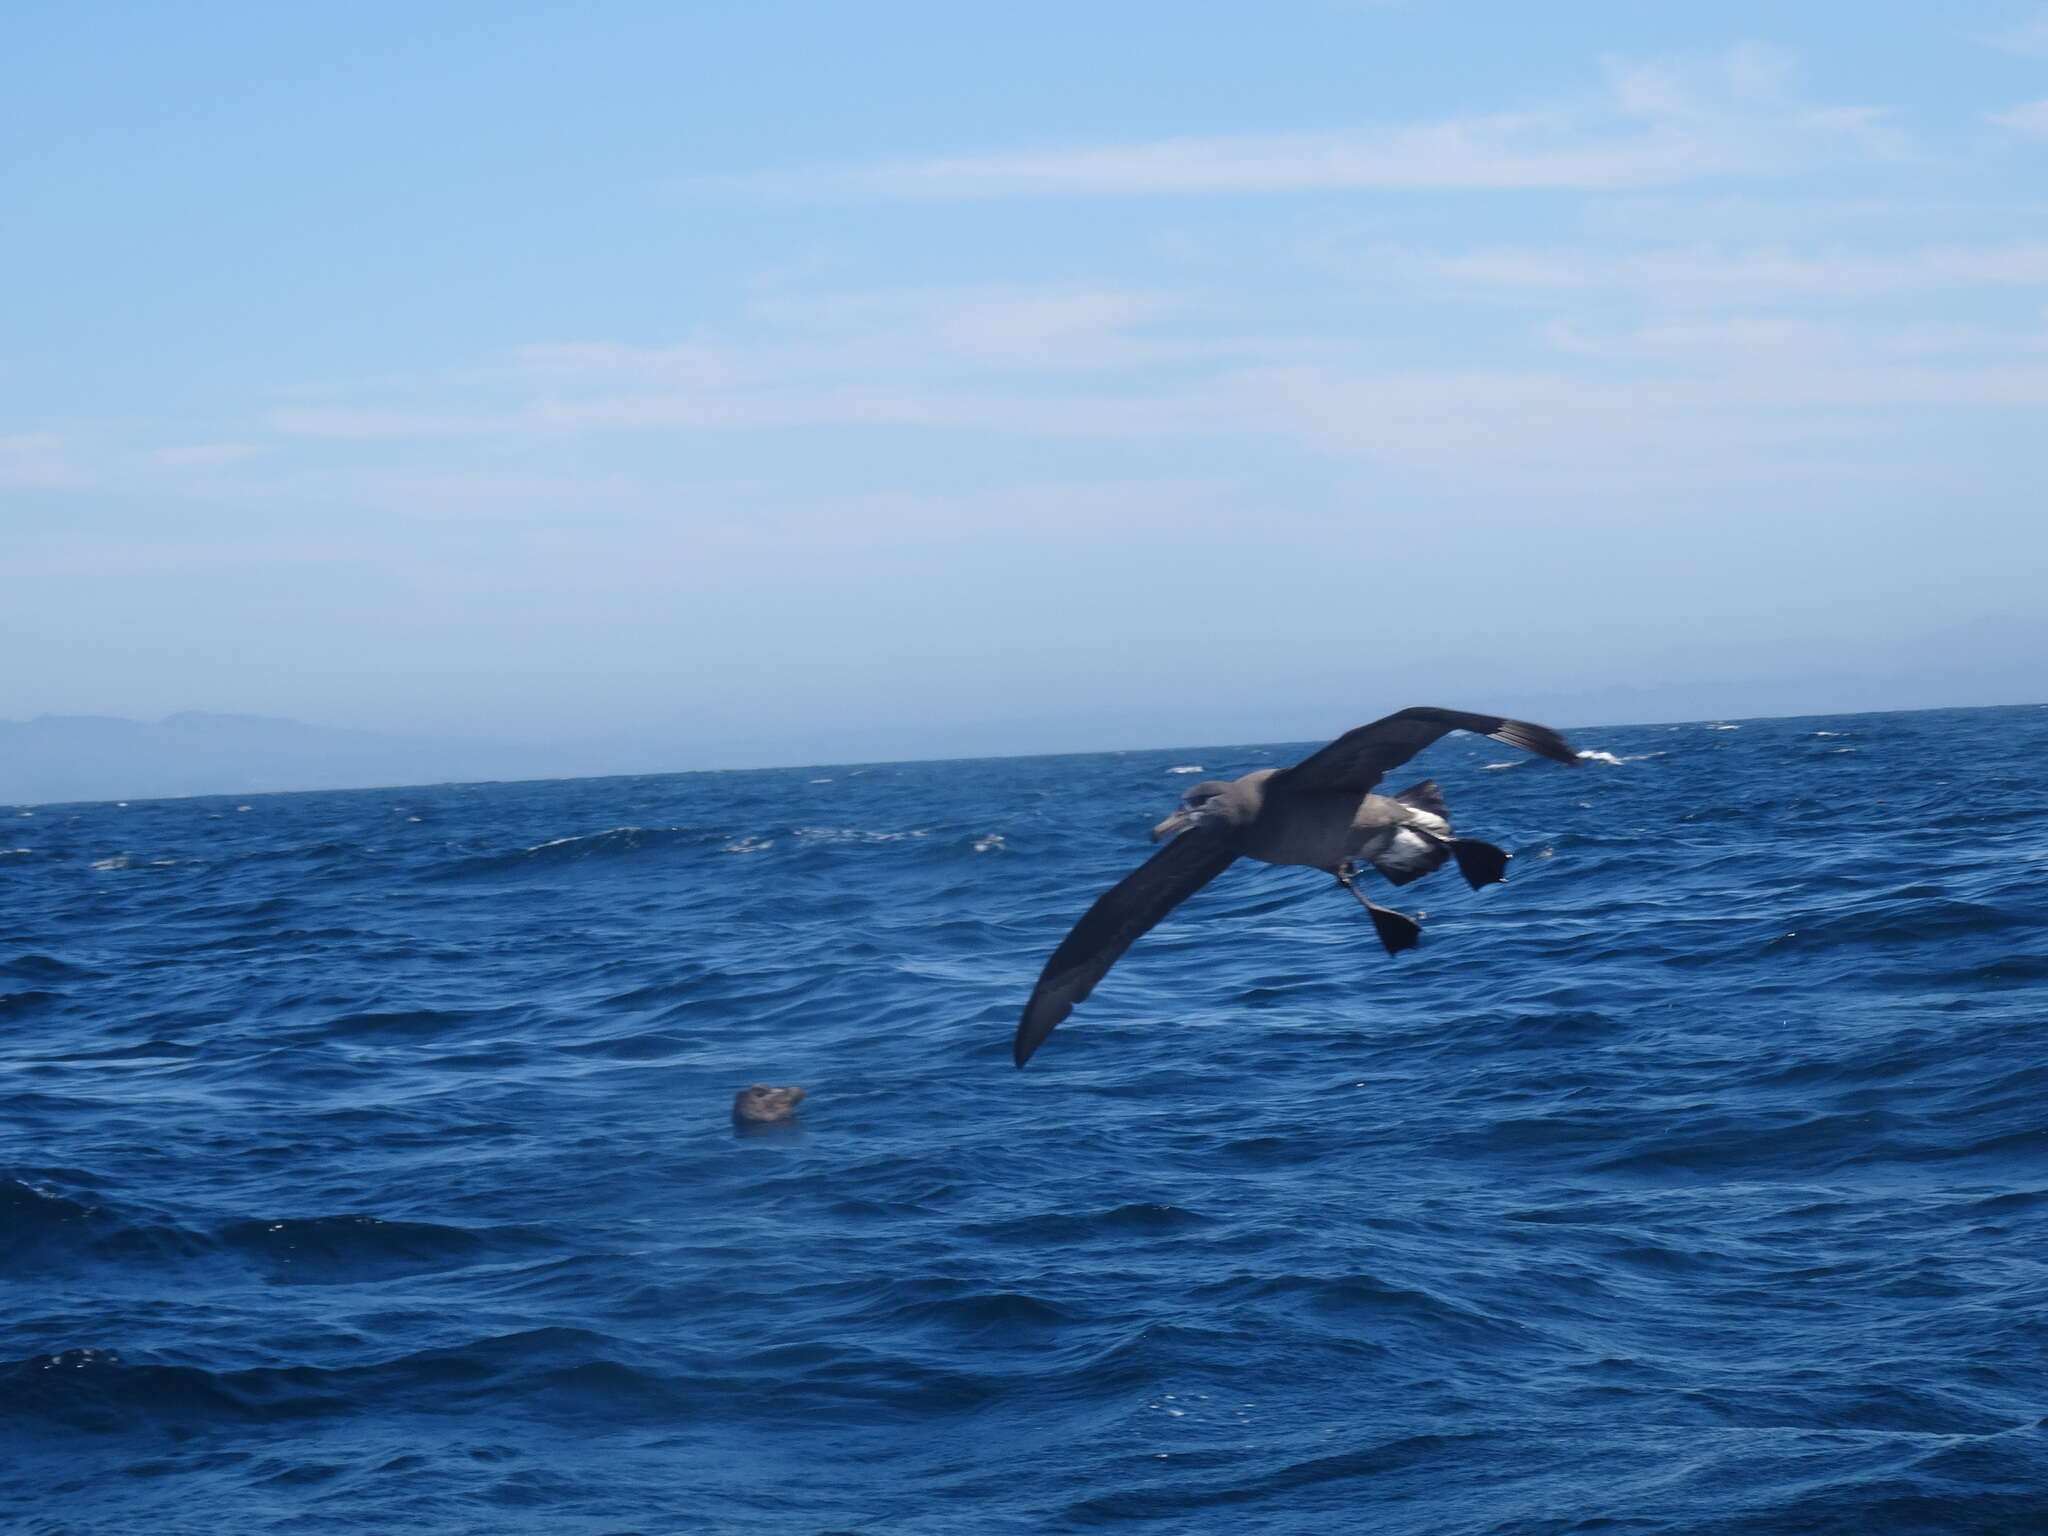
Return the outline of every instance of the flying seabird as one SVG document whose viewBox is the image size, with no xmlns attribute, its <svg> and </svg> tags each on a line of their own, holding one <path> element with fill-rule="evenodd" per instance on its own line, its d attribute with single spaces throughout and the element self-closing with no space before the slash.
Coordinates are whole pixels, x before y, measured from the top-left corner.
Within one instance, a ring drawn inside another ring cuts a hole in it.
<svg viewBox="0 0 2048 1536">
<path fill-rule="evenodd" d="M 1014 1061 L 1020 1068 L 1133 942 L 1242 855 L 1277 865 L 1300 865 L 1330 872 L 1365 908 L 1389 954 L 1415 946 L 1420 930 L 1415 920 L 1371 902 L 1356 886 L 1357 860 L 1365 860 L 1398 887 L 1453 860 L 1473 889 L 1503 879 L 1508 854 L 1491 844 L 1454 837 L 1434 781 L 1426 780 L 1389 797 L 1371 793 L 1384 775 L 1453 730 L 1469 731 L 1577 767 L 1581 759 L 1558 733 L 1540 725 L 1455 710 L 1416 706 L 1346 733 L 1291 768 L 1258 770 L 1233 782 L 1203 781 L 1186 790 L 1179 807 L 1151 832 L 1166 847 L 1094 902 L 1050 957 L 1026 1006 L 1014 1040 Z"/>
</svg>

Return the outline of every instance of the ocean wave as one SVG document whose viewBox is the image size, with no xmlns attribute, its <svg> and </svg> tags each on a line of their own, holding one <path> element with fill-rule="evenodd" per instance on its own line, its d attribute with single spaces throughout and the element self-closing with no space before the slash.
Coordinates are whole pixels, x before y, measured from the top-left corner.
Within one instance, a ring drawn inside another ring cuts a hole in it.
<svg viewBox="0 0 2048 1536">
<path fill-rule="evenodd" d="M 383 1403 L 404 1402 L 411 1412 L 457 1410 L 481 1397 L 572 1417 L 609 1415 L 626 1405 L 685 1411 L 691 1406 L 683 1392 L 616 1356 L 626 1352 L 617 1342 L 580 1328 L 546 1327 L 399 1355 L 381 1363 L 336 1367 L 302 1365 L 221 1370 L 127 1359 L 117 1350 L 86 1346 L 0 1364 L 0 1418 L 20 1428 L 41 1422 L 104 1435 L 146 1425 L 193 1428 L 237 1424 L 289 1424 L 336 1415 L 358 1415 Z"/>
<path fill-rule="evenodd" d="M 0 962 L 0 977 L 15 980 L 39 981 L 94 977 L 97 973 L 86 967 L 51 955 L 31 952 Z"/>
<path fill-rule="evenodd" d="M 154 1265 L 200 1256 L 211 1250 L 207 1238 L 161 1215 L 65 1191 L 40 1179 L 0 1176 L 0 1275 L 70 1271 L 81 1262 Z"/>
<path fill-rule="evenodd" d="M 800 826 L 792 829 L 794 836 L 807 842 L 826 844 L 854 844 L 869 845 L 893 843 L 925 838 L 931 835 L 928 830 L 920 829 L 886 831 L 854 828 Z"/>
<path fill-rule="evenodd" d="M 1299 745 L 1012 760 L 269 796 L 249 815 L 225 801 L 69 807 L 17 828 L 0 919 L 0 1266 L 4 1508 L 52 1530 L 178 1532 L 294 1523 L 354 1536 L 413 1529 L 624 1532 L 695 1520 L 735 1536 L 860 1529 L 1016 1535 L 1118 1522 L 1251 1536 L 1369 1523 L 1391 1536 L 1630 1527 L 1651 1536 L 2024 1532 L 2048 1472 L 2038 1432 L 2048 1079 L 2039 996 L 2048 974 L 2048 819 L 2037 788 L 2048 710 L 1783 720 L 1598 729 L 1584 773 L 1454 734 L 1420 760 L 1472 830 L 1518 855 L 1509 883 L 1473 893 L 1449 870 L 1381 899 L 1428 916 L 1421 948 L 1390 958 L 1327 874 L 1238 862 L 1138 941 L 1024 1073 L 1009 1064 L 1018 1007 L 1069 924 L 1149 856 L 1171 767 L 1300 759 Z M 753 1081 L 805 1086 L 800 1126 L 773 1138 L 733 1135 L 731 1095 Z M 178 868 L 90 873 L 114 855 Z"/>
<path fill-rule="evenodd" d="M 1618 766 L 1632 762 L 1644 761 L 1669 755 L 1662 750 L 1620 755 L 1597 749 L 1580 749 L 1577 754 L 1580 760 Z M 1490 767 L 1501 765 L 1486 765 Z"/>
<path fill-rule="evenodd" d="M 687 827 L 657 828 L 622 826 L 595 833 L 558 837 L 513 851 L 465 858 L 431 868 L 420 876 L 424 879 L 458 879 L 509 873 L 662 852 L 668 849 L 702 847 L 730 835 Z"/>
<path fill-rule="evenodd" d="M 981 1235 L 990 1240 L 1040 1243 L 1052 1240 L 1071 1242 L 1119 1242 L 1135 1236 L 1170 1236 L 1213 1224 L 1213 1218 L 1173 1205 L 1150 1202 L 1134 1202 L 1085 1213 L 1057 1213 L 989 1224 L 981 1229 Z"/>
<path fill-rule="evenodd" d="M 437 1009 L 419 1008 L 344 1014 L 324 1021 L 306 1031 L 307 1036 L 324 1041 L 369 1036 L 406 1036 L 429 1037 L 458 1033 L 480 1021 L 504 1017 L 502 1011 L 479 1009 Z"/>
<path fill-rule="evenodd" d="M 221 1228 L 219 1235 L 222 1244 L 264 1265 L 279 1278 L 299 1283 L 353 1282 L 370 1277 L 463 1267 L 500 1250 L 504 1243 L 463 1228 L 433 1223 L 390 1220 L 361 1215 L 238 1221 Z"/>
</svg>

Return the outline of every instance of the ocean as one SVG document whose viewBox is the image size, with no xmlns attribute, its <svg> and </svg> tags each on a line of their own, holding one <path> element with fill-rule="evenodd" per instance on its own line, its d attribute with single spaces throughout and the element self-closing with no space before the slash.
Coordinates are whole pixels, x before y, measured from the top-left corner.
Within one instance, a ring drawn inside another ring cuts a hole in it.
<svg viewBox="0 0 2048 1536">
<path fill-rule="evenodd" d="M 1469 892 L 1450 868 L 1380 900 L 1425 917 L 1422 948 L 1393 958 L 1327 876 L 1239 863 L 1139 943 L 1021 1073 L 1008 1059 L 1017 1014 L 1046 955 L 1098 893 L 1151 852 L 1145 833 L 1193 780 L 1292 762 L 1307 744 L 12 808 L 0 818 L 0 1524 L 29 1536 L 455 1535 L 1012 1536 L 1088 1531 L 1463 1536 L 2048 1532 L 2048 707 L 1584 729 L 1579 770 L 1451 736 L 1383 787 L 1437 777 L 1460 829 L 1515 853 L 1509 883 Z M 730 1096 L 755 1080 L 809 1090 L 793 1129 L 736 1135 Z"/>
</svg>

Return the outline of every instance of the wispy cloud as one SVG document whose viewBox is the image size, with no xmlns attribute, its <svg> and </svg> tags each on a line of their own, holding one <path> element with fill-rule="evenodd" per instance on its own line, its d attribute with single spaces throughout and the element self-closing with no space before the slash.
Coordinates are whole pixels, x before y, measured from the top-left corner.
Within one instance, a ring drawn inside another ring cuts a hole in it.
<svg viewBox="0 0 2048 1536">
<path fill-rule="evenodd" d="M 1695 375 L 1675 377 L 1615 369 L 1591 375 L 1555 369 L 1384 371 L 1302 368 L 1260 371 L 1217 382 L 1210 425 L 1308 443 L 1331 453 L 1423 471 L 1450 482 L 1512 484 L 1527 491 L 1628 481 L 1703 484 L 1765 479 L 1786 472 L 1828 441 L 1877 440 L 1898 431 L 1897 408 L 2048 406 L 2048 365 L 1875 368 L 1827 359 L 1801 360 L 1797 367 L 1769 355 L 1734 359 Z M 1860 472 L 1878 478 L 1888 470 L 1872 458 Z"/>
<path fill-rule="evenodd" d="M 183 445 L 156 450 L 150 457 L 157 463 L 171 468 L 204 469 L 219 468 L 259 456 L 267 450 L 258 445 L 232 442 L 216 442 Z"/>
<path fill-rule="evenodd" d="M 2048 98 L 2023 104 L 2003 112 L 1988 114 L 1991 121 L 2030 137 L 2048 137 Z"/>
<path fill-rule="evenodd" d="M 1668 247 L 1688 244 L 1726 248 L 1811 245 L 1829 240 L 1857 247 L 1926 238 L 1927 230 L 1948 230 L 1948 240 L 2009 238 L 2016 227 L 2038 226 L 2048 214 L 2048 205 L 2033 199 L 1939 196 L 1922 184 L 1907 194 L 1896 181 L 1890 191 L 1880 195 L 1828 196 L 1802 190 L 1797 196 L 1762 188 L 1737 192 L 1706 192 L 1694 189 L 1588 197 L 1582 200 L 1575 220 L 1585 237 L 1600 243 Z"/>
<path fill-rule="evenodd" d="M 335 413 L 293 424 L 308 435 L 428 435 L 456 420 L 470 433 L 700 432 L 848 424 L 1008 433 L 1024 438 L 1260 443 L 1429 475 L 1447 484 L 1541 487 L 1749 483 L 1816 471 L 1815 446 L 1897 436 L 1899 409 L 2048 407 L 2048 338 L 2037 333 L 1999 353 L 1977 332 L 1920 328 L 1889 335 L 1860 327 L 1765 315 L 1664 321 L 1624 331 L 1557 322 L 1543 329 L 1551 357 L 1521 368 L 1375 367 L 1366 348 L 1320 361 L 1265 363 L 1220 358 L 1193 372 L 1117 374 L 1114 389 L 1080 389 L 1070 379 L 1035 395 L 985 388 L 969 375 L 937 375 L 888 389 L 840 387 L 792 377 L 780 388 L 727 395 L 618 393 L 593 373 L 587 398 L 523 404 L 504 412 L 415 418 L 403 413 Z M 517 518 L 524 495 L 517 478 L 438 478 L 409 471 L 364 471 L 345 499 L 422 515 L 455 507 L 468 517 Z M 661 496 L 645 487 L 568 483 L 548 504 L 660 507 Z M 693 521 L 774 528 L 778 513 L 736 515 L 733 495 L 721 491 Z M 1825 472 L 1882 477 L 1886 464 L 1851 455 Z M 885 496 L 895 526 L 920 520 Z M 629 376 L 641 360 L 619 359 Z"/>
<path fill-rule="evenodd" d="M 0 437 L 0 485 L 28 489 L 53 489 L 83 484 L 87 477 L 73 461 L 62 438 L 52 433 L 30 433 Z"/>
<path fill-rule="evenodd" d="M 2048 5 L 2037 5 L 2027 17 L 2013 25 L 1995 32 L 1981 35 L 1981 40 L 2004 51 L 2025 57 L 2048 59 Z"/>
<path fill-rule="evenodd" d="M 1360 274 L 1391 273 L 1495 290 L 1561 293 L 1574 290 L 1635 290 L 1678 305 L 1717 305 L 1781 299 L 1811 301 L 1859 300 L 1943 289 L 2048 286 L 2048 242 L 2034 241 L 1988 246 L 1940 246 L 1892 252 L 1831 251 L 1813 255 L 1778 249 L 1741 251 L 1699 250 L 1624 252 L 1581 250 L 1511 249 L 1454 254 L 1375 250 L 1352 258 Z"/>
<path fill-rule="evenodd" d="M 2048 325 L 1997 327 L 1976 324 L 1904 322 L 1854 324 L 1781 314 L 1715 317 L 1693 314 L 1631 326 L 1600 326 L 1574 320 L 1552 320 L 1539 327 L 1539 334 L 1565 355 L 1622 361 L 1722 365 L 1828 364 L 1838 367 L 1879 364 L 1889 367 L 1900 360 L 1940 358 L 1987 361 L 2048 355 Z"/>
<path fill-rule="evenodd" d="M 732 176 L 699 183 L 703 187 L 783 197 L 889 200 L 1289 192 L 1334 189 L 1620 189 L 1673 184 L 1720 176 L 1781 174 L 1842 159 L 1899 154 L 1904 142 L 1872 107 L 1813 107 L 1791 94 L 1789 60 L 1774 50 L 1746 44 L 1703 66 L 1609 62 L 1604 89 L 1582 99 L 1545 107 L 1403 125 L 1377 125 L 1338 132 L 1172 138 L 1138 143 L 965 155 Z"/>
<path fill-rule="evenodd" d="M 277 409 L 267 413 L 266 425 L 285 436 L 354 440 L 405 438 L 463 437 L 516 428 L 519 422 L 487 413 L 458 414 L 440 410 L 416 410 L 401 408 L 314 407 Z"/>
<path fill-rule="evenodd" d="M 1011 287 L 921 290 L 762 300 L 755 310 L 770 326 L 809 338 L 808 346 L 834 345 L 844 359 L 865 364 L 880 360 L 878 352 L 900 358 L 909 350 L 922 357 L 940 355 L 986 367 L 1081 369 L 1127 363 L 1157 354 L 1161 344 L 1144 336 L 1141 328 L 1185 306 L 1169 293 L 1117 289 Z"/>
<path fill-rule="evenodd" d="M 1226 362 L 1311 355 L 1325 347 L 1315 338 L 1245 336 L 1202 326 L 1187 302 L 1159 292 L 1052 286 L 918 289 L 758 300 L 732 336 L 669 347 L 590 343 L 525 346 L 487 363 L 425 378 L 372 381 L 376 402 L 288 406 L 269 412 L 269 427 L 288 436 L 339 439 L 476 436 L 510 432 L 559 433 L 617 430 L 744 430 L 807 424 L 971 426 L 1089 433 L 1157 431 L 1144 400 L 1101 396 L 1089 376 L 1121 377 L 1141 369 L 1211 369 Z M 1051 380 L 1064 380 L 1067 387 L 1048 395 Z"/>
</svg>

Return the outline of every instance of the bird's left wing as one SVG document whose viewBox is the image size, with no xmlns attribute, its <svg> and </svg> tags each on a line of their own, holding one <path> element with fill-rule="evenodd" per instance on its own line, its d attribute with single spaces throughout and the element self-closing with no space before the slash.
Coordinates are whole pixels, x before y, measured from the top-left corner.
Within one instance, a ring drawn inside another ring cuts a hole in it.
<svg viewBox="0 0 2048 1536">
<path fill-rule="evenodd" d="M 1173 839 L 1144 864 L 1100 897 L 1076 924 L 1049 959 L 1026 1006 L 1015 1037 L 1013 1055 L 1020 1068 L 1078 1002 L 1084 1000 L 1121 955 L 1178 904 L 1215 877 L 1237 857 L 1223 826 L 1197 826 Z"/>
<path fill-rule="evenodd" d="M 1408 708 L 1344 734 L 1268 782 L 1267 793 L 1341 790 L 1363 793 L 1371 790 L 1384 775 L 1453 730 L 1469 731 L 1577 767 L 1580 762 L 1576 752 L 1560 735 L 1544 726 L 1503 718 L 1431 707 Z"/>
</svg>

